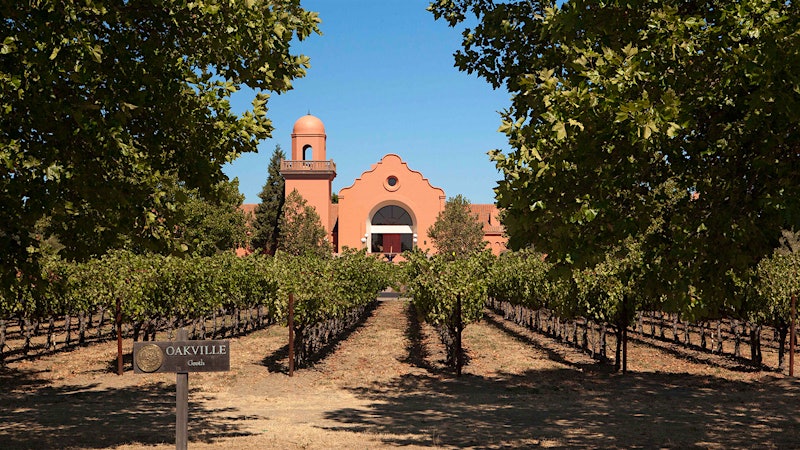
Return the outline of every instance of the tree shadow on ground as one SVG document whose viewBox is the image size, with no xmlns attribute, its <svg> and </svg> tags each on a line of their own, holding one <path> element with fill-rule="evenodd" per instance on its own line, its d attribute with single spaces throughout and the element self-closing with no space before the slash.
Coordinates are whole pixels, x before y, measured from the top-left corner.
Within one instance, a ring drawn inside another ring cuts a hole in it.
<svg viewBox="0 0 800 450">
<path fill-rule="evenodd" d="M 106 448 L 132 443 L 151 445 L 175 442 L 175 384 L 160 382 L 120 388 L 101 388 L 96 384 L 52 386 L 47 382 L 36 379 L 36 373 L 5 368 L 0 371 L 0 381 L 3 387 L 0 397 L 0 448 L 20 449 L 69 448 Z M 220 439 L 251 434 L 243 431 L 240 423 L 252 418 L 244 416 L 235 416 L 232 408 L 216 409 L 204 407 L 196 392 L 190 392 L 189 409 L 189 441 L 213 442 Z"/>
<path fill-rule="evenodd" d="M 611 373 L 608 363 L 576 364 L 569 361 L 554 347 L 547 346 L 547 342 L 536 342 L 496 321 L 489 322 L 527 344 L 534 345 L 552 360 L 568 366 L 562 369 L 530 370 L 521 374 L 501 372 L 491 378 L 468 374 L 455 378 L 430 361 L 431 353 L 423 341 L 424 332 L 412 311 L 408 313 L 406 362 L 425 369 L 428 373 L 401 375 L 389 381 L 350 389 L 358 398 L 369 401 L 368 407 L 331 410 L 324 417 L 339 424 L 326 428 L 332 430 L 371 433 L 388 446 L 408 446 L 500 448 L 773 448 L 800 448 L 800 423 L 793 411 L 800 396 L 800 381 L 767 377 L 759 384 L 698 375 L 630 372 L 626 375 Z"/>
<path fill-rule="evenodd" d="M 768 372 L 779 373 L 780 370 L 763 364 L 755 367 L 749 359 L 732 355 L 713 353 L 709 350 L 696 346 L 687 346 L 670 340 L 652 337 L 638 333 L 632 336 L 628 339 L 649 347 L 666 353 L 676 358 L 690 362 L 738 372 Z"/>
<path fill-rule="evenodd" d="M 799 399 L 800 385 L 796 380 L 774 379 L 758 384 L 722 380 L 703 376 L 643 373 L 631 373 L 626 376 L 579 372 L 567 369 L 528 372 L 522 375 L 503 374 L 502 380 L 466 375 L 459 379 L 445 379 L 429 375 L 403 375 L 387 383 L 353 389 L 355 396 L 372 401 L 367 408 L 350 408 L 328 412 L 326 418 L 342 424 L 330 429 L 366 432 L 380 436 L 385 444 L 395 446 L 409 445 L 455 447 L 510 448 L 545 446 L 560 448 L 765 448 L 800 448 L 800 424 L 794 411 Z"/>
<path fill-rule="evenodd" d="M 444 373 L 443 368 L 436 366 L 429 361 L 431 354 L 423 342 L 422 324 L 414 306 L 410 303 L 405 309 L 406 313 L 407 325 L 405 331 L 405 336 L 408 343 L 406 347 L 407 356 L 399 361 L 426 370 L 430 373 Z"/>
<path fill-rule="evenodd" d="M 337 350 L 342 342 L 355 332 L 364 328 L 368 320 L 373 317 L 380 302 L 389 299 L 393 299 L 396 297 L 384 297 L 384 295 L 378 295 L 377 300 L 367 305 L 362 319 L 346 329 L 338 336 L 325 344 L 320 350 L 310 356 L 306 362 L 295 367 L 296 370 L 312 368 L 317 364 L 323 361 Z M 261 361 L 261 365 L 266 366 L 271 373 L 278 373 L 289 374 L 288 358 L 289 356 L 288 333 L 287 327 L 287 344 L 277 349 L 267 356 Z"/>
<path fill-rule="evenodd" d="M 583 363 L 573 362 L 567 359 L 559 347 L 565 345 L 587 354 L 589 353 L 569 344 L 562 343 L 557 346 L 550 346 L 546 344 L 549 342 L 555 342 L 552 338 L 537 340 L 519 332 L 510 326 L 510 322 L 503 320 L 501 316 L 490 314 L 485 314 L 483 320 L 489 325 L 509 335 L 513 338 L 547 355 L 548 359 L 573 368 L 583 371 L 609 373 L 613 372 L 613 365 L 609 363 L 609 359 L 598 358 L 590 363 Z M 531 332 L 544 336 L 543 333 L 536 332 L 531 330 Z"/>
</svg>

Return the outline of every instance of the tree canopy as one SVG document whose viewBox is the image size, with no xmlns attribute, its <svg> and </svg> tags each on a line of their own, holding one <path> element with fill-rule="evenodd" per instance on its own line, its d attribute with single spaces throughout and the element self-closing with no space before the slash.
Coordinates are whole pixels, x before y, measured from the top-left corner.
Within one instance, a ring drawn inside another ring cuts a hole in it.
<svg viewBox="0 0 800 450">
<path fill-rule="evenodd" d="M 290 42 L 317 32 L 318 16 L 301 8 L 299 0 L 250 0 L 243 2 L 151 2 L 72 1 L 0 2 L 0 158 L 3 168 L 0 172 L 0 265 L 5 281 L 36 265 L 39 242 L 31 232 L 44 216 L 61 242 L 71 250 L 70 258 L 84 259 L 131 240 L 173 242 L 163 214 L 175 208 L 167 194 L 168 185 L 176 182 L 205 196 L 212 195 L 216 186 L 226 179 L 220 168 L 242 153 L 255 151 L 258 141 L 270 136 L 272 125 L 266 114 L 267 92 L 285 92 L 310 64 L 307 57 L 290 53 Z M 239 115 L 230 110 L 229 96 L 244 85 L 256 90 L 251 110 Z"/>
<path fill-rule="evenodd" d="M 476 215 L 470 211 L 470 202 L 460 194 L 447 200 L 444 210 L 439 213 L 436 220 L 427 232 L 438 252 L 447 260 L 463 258 L 484 249 L 485 245 L 483 238 L 483 228 Z"/>
<path fill-rule="evenodd" d="M 512 152 L 491 151 L 491 157 L 504 176 L 495 191 L 512 248 L 523 248 L 531 244 L 557 262 L 579 268 L 594 267 L 628 237 L 633 237 L 664 290 L 686 291 L 689 284 L 708 294 L 723 294 L 731 285 L 731 274 L 745 275 L 776 246 L 782 228 L 789 228 L 800 219 L 800 184 L 796 182 L 800 167 L 800 33 L 800 12 L 796 1 L 652 1 L 620 0 L 611 2 L 571 0 L 559 5 L 554 1 L 437 0 L 429 9 L 452 26 L 477 20 L 477 25 L 464 30 L 463 49 L 456 53 L 456 67 L 482 77 L 495 87 L 505 86 L 514 96 L 499 129 L 508 136 Z"/>
<path fill-rule="evenodd" d="M 238 246 L 245 246 L 247 238 L 246 216 L 240 207 L 244 198 L 238 188 L 238 178 L 231 181 L 223 181 L 216 187 L 213 201 L 200 197 L 197 190 L 187 190 L 179 187 L 175 188 L 175 211 L 171 213 L 174 217 L 173 235 L 186 253 L 198 256 L 212 256 L 217 253 L 225 251 L 233 250 Z"/>
<path fill-rule="evenodd" d="M 251 244 L 254 249 L 260 249 L 268 254 L 274 254 L 277 247 L 280 234 L 280 219 L 283 213 L 283 207 L 285 200 L 285 181 L 280 172 L 280 163 L 286 156 L 279 145 L 277 145 L 271 158 L 268 168 L 268 177 L 259 195 L 261 202 L 255 209 L 255 215 L 252 227 L 253 233 Z"/>
<path fill-rule="evenodd" d="M 320 218 L 314 207 L 307 204 L 307 202 L 295 188 L 286 198 L 280 220 L 280 235 L 277 249 L 294 256 L 315 255 L 322 257 L 330 257 L 332 253 L 332 248 Z"/>
</svg>

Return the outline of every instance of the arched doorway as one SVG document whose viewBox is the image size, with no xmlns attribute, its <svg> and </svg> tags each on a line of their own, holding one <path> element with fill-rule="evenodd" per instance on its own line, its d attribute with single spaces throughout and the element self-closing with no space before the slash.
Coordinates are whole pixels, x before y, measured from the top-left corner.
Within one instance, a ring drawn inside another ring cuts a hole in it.
<svg viewBox="0 0 800 450">
<path fill-rule="evenodd" d="M 381 208 L 372 215 L 369 226 L 370 234 L 370 251 L 373 253 L 382 253 L 388 255 L 394 255 L 407 250 L 412 250 L 414 245 L 416 236 L 413 229 L 414 226 L 412 217 L 407 210 L 400 206 L 396 205 L 388 205 Z"/>
</svg>

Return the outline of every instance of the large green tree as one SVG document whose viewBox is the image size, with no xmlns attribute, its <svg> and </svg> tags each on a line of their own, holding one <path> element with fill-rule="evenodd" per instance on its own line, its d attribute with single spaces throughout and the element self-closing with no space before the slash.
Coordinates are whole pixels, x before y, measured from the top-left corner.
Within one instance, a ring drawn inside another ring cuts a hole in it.
<svg viewBox="0 0 800 450">
<path fill-rule="evenodd" d="M 266 114 L 267 91 L 282 92 L 290 89 L 292 80 L 305 74 L 309 58 L 290 53 L 290 42 L 317 32 L 318 16 L 301 8 L 299 0 L 195 1 L 146 1 L 136 2 L 48 0 L 39 2 L 0 1 L 0 111 L 0 269 L 4 280 L 16 277 L 20 270 L 34 273 L 39 243 L 30 233 L 42 217 L 48 216 L 51 230 L 74 258 L 86 258 L 131 240 L 173 242 L 169 221 L 164 219 L 165 212 L 174 209 L 166 190 L 175 181 L 203 196 L 212 195 L 215 187 L 226 178 L 220 167 L 244 152 L 256 151 L 257 142 L 271 135 L 272 125 Z M 244 85 L 256 90 L 251 110 L 239 115 L 232 113 L 228 97 Z"/>
<path fill-rule="evenodd" d="M 251 242 L 253 248 L 262 250 L 268 254 L 274 254 L 277 247 L 280 234 L 280 219 L 282 215 L 285 198 L 285 181 L 280 172 L 280 163 L 286 156 L 279 145 L 277 145 L 271 158 L 268 168 L 268 177 L 259 195 L 261 202 L 255 209 L 255 215 L 252 227 L 253 231 Z"/>
<path fill-rule="evenodd" d="M 192 255 L 201 256 L 211 256 L 220 252 L 233 250 L 237 247 L 246 245 L 247 233 L 246 216 L 240 207 L 244 198 L 238 188 L 238 179 L 219 183 L 214 192 L 213 200 L 201 197 L 197 191 L 178 188 L 175 195 L 182 197 L 174 199 L 177 206 L 174 212 L 174 219 L 173 235 L 181 249 Z"/>
<path fill-rule="evenodd" d="M 444 210 L 439 213 L 435 222 L 427 231 L 438 253 L 448 260 L 460 259 L 484 249 L 486 244 L 483 238 L 483 228 L 476 214 L 472 213 L 469 200 L 460 194 L 447 200 Z"/>
<path fill-rule="evenodd" d="M 796 224 L 800 216 L 800 139 L 800 9 L 796 1 L 570 0 L 565 2 L 545 1 L 436 0 L 429 9 L 455 26 L 477 17 L 477 25 L 464 31 L 463 49 L 456 53 L 456 67 L 483 77 L 495 87 L 505 86 L 514 96 L 500 126 L 514 149 L 509 153 L 492 152 L 490 156 L 505 176 L 496 189 L 498 206 L 505 210 L 504 221 L 513 249 L 533 244 L 555 261 L 583 268 L 594 267 L 630 235 L 640 243 L 644 261 L 650 261 L 663 290 L 686 292 L 691 284 L 708 298 L 730 295 L 730 274 L 745 275 L 776 245 L 781 229 Z"/>
</svg>

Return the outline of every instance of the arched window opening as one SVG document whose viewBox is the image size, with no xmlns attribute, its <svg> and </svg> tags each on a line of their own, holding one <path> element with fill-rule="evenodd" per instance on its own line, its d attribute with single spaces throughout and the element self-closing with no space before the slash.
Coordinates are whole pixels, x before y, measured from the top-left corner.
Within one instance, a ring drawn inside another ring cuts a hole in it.
<svg viewBox="0 0 800 450">
<path fill-rule="evenodd" d="M 395 205 L 390 205 L 382 208 L 375 213 L 372 219 L 372 225 L 405 225 L 412 226 L 412 221 L 410 214 L 403 208 Z"/>
<path fill-rule="evenodd" d="M 413 249 L 413 222 L 411 216 L 404 208 L 394 205 L 389 205 L 382 208 L 375 213 L 371 219 L 371 243 L 370 250 L 374 253 L 383 253 L 388 255 L 392 255 L 400 253 L 404 251 Z"/>
<path fill-rule="evenodd" d="M 303 147 L 303 153 L 302 157 L 304 161 L 307 161 L 312 160 L 313 156 L 313 148 L 311 145 L 307 145 Z"/>
</svg>

